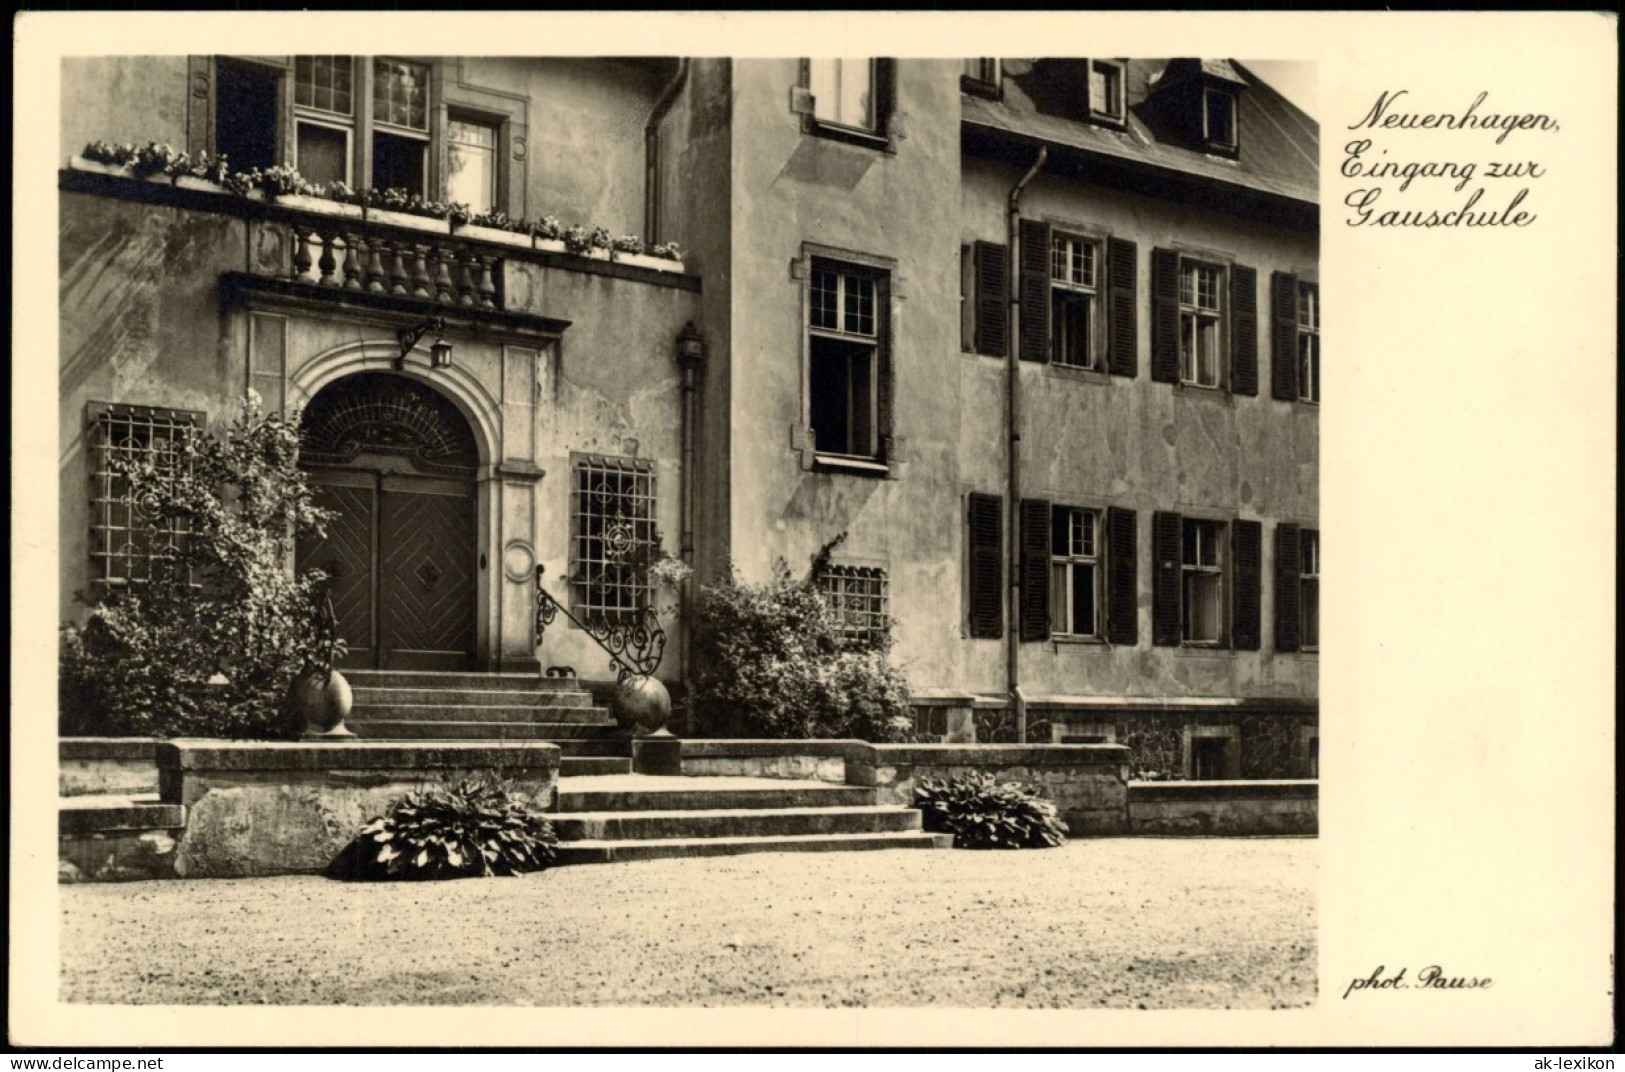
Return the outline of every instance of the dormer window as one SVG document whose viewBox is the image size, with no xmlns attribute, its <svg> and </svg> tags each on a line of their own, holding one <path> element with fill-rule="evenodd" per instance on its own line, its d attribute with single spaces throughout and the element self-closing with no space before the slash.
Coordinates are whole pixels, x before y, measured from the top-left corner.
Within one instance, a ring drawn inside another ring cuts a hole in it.
<svg viewBox="0 0 1625 1072">
<path fill-rule="evenodd" d="M 1211 87 L 1204 87 L 1202 100 L 1204 141 L 1210 150 L 1234 152 L 1237 147 L 1236 107 L 1237 102 L 1234 94 Z"/>
<path fill-rule="evenodd" d="M 1124 82 L 1124 66 L 1114 60 L 1088 60 L 1088 106 L 1090 119 L 1119 125 L 1125 121 Z"/>
</svg>

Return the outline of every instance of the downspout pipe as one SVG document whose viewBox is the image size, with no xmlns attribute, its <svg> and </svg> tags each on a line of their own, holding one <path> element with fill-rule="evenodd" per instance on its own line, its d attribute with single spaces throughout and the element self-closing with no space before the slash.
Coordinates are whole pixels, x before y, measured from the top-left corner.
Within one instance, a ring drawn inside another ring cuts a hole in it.
<svg viewBox="0 0 1625 1072">
<path fill-rule="evenodd" d="M 659 189 L 659 131 L 662 123 L 687 79 L 690 63 L 689 57 L 680 58 L 677 72 L 662 91 L 645 126 L 645 184 L 643 237 L 647 244 L 655 244 L 661 241 L 660 229 L 661 225 Z"/>
<path fill-rule="evenodd" d="M 1009 192 L 1008 199 L 1007 244 L 1008 265 L 1007 269 L 1009 312 L 1007 319 L 1006 372 L 1007 380 L 1007 478 L 1009 562 L 1009 600 L 1006 634 L 1007 689 L 1016 720 L 1018 742 L 1027 743 L 1027 702 L 1021 688 L 1019 655 L 1022 581 L 1018 548 L 1021 490 L 1021 405 L 1018 350 L 1020 307 L 1020 203 L 1024 190 L 1047 162 L 1048 147 L 1040 147 L 1034 163 Z"/>
<path fill-rule="evenodd" d="M 684 687 L 682 728 L 685 735 L 694 730 L 694 689 L 692 661 L 692 611 L 696 584 L 693 572 L 695 553 L 694 521 L 696 487 L 695 458 L 696 412 L 698 377 L 704 358 L 703 336 L 690 320 L 678 336 L 676 354 L 681 374 L 681 404 L 680 533 L 679 556 L 688 569 L 680 594 L 681 620 L 681 671 Z"/>
</svg>

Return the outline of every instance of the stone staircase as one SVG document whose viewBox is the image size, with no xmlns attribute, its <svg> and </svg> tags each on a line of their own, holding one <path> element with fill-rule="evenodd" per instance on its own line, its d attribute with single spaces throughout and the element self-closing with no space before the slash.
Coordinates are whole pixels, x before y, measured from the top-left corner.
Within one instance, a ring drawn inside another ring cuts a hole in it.
<svg viewBox="0 0 1625 1072">
<path fill-rule="evenodd" d="M 799 852 L 946 848 L 952 836 L 923 833 L 918 809 L 875 804 L 875 789 L 818 782 L 743 777 L 614 775 L 560 778 L 557 813 L 550 816 L 560 840 L 557 853 L 561 864 L 770 852 Z"/>
<path fill-rule="evenodd" d="M 561 776 L 625 774 L 631 772 L 630 741 L 615 736 L 616 726 L 605 709 L 596 705 L 575 678 L 540 678 L 533 674 L 357 670 L 343 671 L 354 692 L 354 706 L 346 724 L 360 738 L 374 740 L 547 740 L 561 747 Z"/>
</svg>

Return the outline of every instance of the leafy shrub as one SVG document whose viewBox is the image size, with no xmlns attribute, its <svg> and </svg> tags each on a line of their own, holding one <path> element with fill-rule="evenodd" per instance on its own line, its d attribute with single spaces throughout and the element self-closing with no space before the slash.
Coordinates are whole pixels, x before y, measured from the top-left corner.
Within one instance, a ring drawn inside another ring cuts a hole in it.
<svg viewBox="0 0 1625 1072">
<path fill-rule="evenodd" d="M 991 774 L 975 773 L 949 781 L 933 778 L 922 779 L 915 788 L 915 806 L 923 812 L 922 826 L 928 831 L 954 834 L 954 848 L 983 849 L 1010 849 L 1056 847 L 1066 842 L 1067 826 L 1057 816 L 1055 804 L 1040 797 L 1036 789 L 1017 782 L 997 782 Z"/>
<path fill-rule="evenodd" d="M 856 738 L 872 741 L 899 741 L 914 729 L 906 682 L 901 672 L 889 662 L 890 633 L 884 630 L 864 647 L 847 644 L 838 614 L 810 580 L 796 581 L 782 567 L 768 583 L 746 584 L 733 575 L 721 583 L 700 587 L 692 620 L 697 671 L 694 685 L 700 730 L 710 735 L 779 738 Z"/>
<path fill-rule="evenodd" d="M 306 663 L 322 663 L 333 639 L 317 627 L 324 575 L 312 569 L 297 577 L 286 568 L 299 533 L 318 532 L 329 513 L 317 507 L 298 464 L 298 417 L 261 414 L 258 398 L 250 394 L 239 416 L 215 435 L 192 429 L 179 430 L 165 452 L 131 460 L 116 453 L 111 460 L 158 542 L 174 527 L 185 532 L 155 561 L 148 581 L 80 596 L 93 606 L 85 621 L 62 626 L 60 652 L 60 729 L 64 734 L 282 736 L 296 728 L 283 725 L 281 702 L 291 677 Z"/>
<path fill-rule="evenodd" d="M 555 863 L 557 839 L 550 822 L 538 808 L 492 779 L 478 779 L 412 793 L 392 804 L 384 815 L 369 821 L 326 869 L 327 877 L 357 881 L 425 880 L 521 874 L 545 869 Z"/>
</svg>

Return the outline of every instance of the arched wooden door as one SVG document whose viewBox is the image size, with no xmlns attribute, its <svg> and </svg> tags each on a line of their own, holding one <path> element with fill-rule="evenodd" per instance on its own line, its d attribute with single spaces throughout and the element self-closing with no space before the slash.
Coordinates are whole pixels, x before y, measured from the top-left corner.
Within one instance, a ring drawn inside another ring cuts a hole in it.
<svg viewBox="0 0 1625 1072">
<path fill-rule="evenodd" d="M 316 492 L 317 503 L 335 512 L 324 538 L 301 540 L 297 555 L 299 569 L 315 567 L 326 572 L 340 632 L 349 650 L 341 665 L 355 668 L 454 670 L 473 668 L 476 642 L 477 526 L 474 480 L 479 455 L 467 422 L 450 402 L 430 388 L 404 377 L 370 372 L 345 377 L 320 391 L 307 407 L 301 423 L 301 461 Z"/>
</svg>

